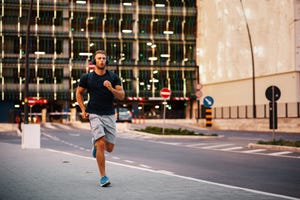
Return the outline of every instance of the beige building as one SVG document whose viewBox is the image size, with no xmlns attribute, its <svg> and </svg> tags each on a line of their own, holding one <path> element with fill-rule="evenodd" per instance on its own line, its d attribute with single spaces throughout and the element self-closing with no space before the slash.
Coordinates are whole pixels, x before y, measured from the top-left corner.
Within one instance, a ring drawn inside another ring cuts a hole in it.
<svg viewBox="0 0 300 200">
<path fill-rule="evenodd" d="M 274 85 L 278 87 L 281 92 L 281 96 L 278 102 L 279 117 L 284 117 L 287 111 L 289 116 L 294 117 L 299 117 L 300 88 L 300 1 L 298 0 L 222 0 L 197 0 L 198 21 L 196 61 L 200 72 L 200 81 L 203 86 L 202 90 L 203 96 L 212 96 L 214 99 L 215 115 L 221 115 L 219 108 L 224 107 L 231 107 L 231 115 L 236 112 L 241 116 L 245 115 L 245 107 L 248 107 L 248 117 L 252 117 L 252 105 L 256 105 L 258 118 L 268 115 L 268 109 L 269 101 L 266 99 L 265 92 L 269 86 Z M 228 115 L 228 110 L 224 109 L 222 115 Z M 255 94 L 253 99 L 253 85 Z"/>
</svg>

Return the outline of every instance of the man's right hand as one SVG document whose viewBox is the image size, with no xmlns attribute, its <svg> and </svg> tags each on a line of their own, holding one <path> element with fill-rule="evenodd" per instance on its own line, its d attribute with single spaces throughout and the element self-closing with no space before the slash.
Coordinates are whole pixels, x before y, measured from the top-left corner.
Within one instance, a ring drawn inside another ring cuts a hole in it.
<svg viewBox="0 0 300 200">
<path fill-rule="evenodd" d="M 89 115 L 90 114 L 84 111 L 81 113 L 83 119 L 87 119 Z"/>
</svg>

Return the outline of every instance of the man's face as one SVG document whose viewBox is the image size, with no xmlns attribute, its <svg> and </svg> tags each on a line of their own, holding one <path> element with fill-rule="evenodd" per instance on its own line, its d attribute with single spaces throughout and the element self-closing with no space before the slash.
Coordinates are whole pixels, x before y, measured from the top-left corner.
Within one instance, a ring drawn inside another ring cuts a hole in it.
<svg viewBox="0 0 300 200">
<path fill-rule="evenodd" d="M 99 53 L 95 55 L 95 58 L 96 66 L 98 69 L 102 69 L 102 71 L 105 67 L 106 63 L 106 55 L 104 54 Z"/>
</svg>

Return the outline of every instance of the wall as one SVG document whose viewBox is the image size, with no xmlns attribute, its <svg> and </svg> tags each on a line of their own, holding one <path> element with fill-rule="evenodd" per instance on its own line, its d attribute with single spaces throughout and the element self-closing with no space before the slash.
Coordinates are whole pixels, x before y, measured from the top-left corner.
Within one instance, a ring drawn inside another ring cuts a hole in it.
<svg viewBox="0 0 300 200">
<path fill-rule="evenodd" d="M 200 69 L 200 80 L 203 85 L 203 96 L 212 96 L 215 100 L 215 106 L 252 105 L 253 103 L 252 98 L 253 94 L 252 89 L 253 68 L 255 73 L 256 104 L 266 104 L 265 91 L 269 85 L 277 85 L 281 90 L 281 97 L 279 102 L 300 102 L 299 55 L 299 29 L 299 24 L 297 16 L 299 16 L 299 0 L 280 0 L 272 1 L 250 0 L 243 0 L 244 14 L 243 11 L 241 1 L 224 0 L 220 1 L 203 0 L 197 1 L 198 13 L 197 50 L 197 64 Z M 253 50 L 254 64 L 252 64 L 251 52 L 246 23 L 249 27 Z"/>
</svg>

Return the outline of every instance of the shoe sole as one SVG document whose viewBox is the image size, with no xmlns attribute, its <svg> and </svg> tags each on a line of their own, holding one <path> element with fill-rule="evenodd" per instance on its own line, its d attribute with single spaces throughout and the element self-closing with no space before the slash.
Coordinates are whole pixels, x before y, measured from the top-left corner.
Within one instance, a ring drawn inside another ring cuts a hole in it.
<svg viewBox="0 0 300 200">
<path fill-rule="evenodd" d="M 109 181 L 103 184 L 101 184 L 101 187 L 106 187 L 110 185 L 110 182 Z"/>
</svg>

